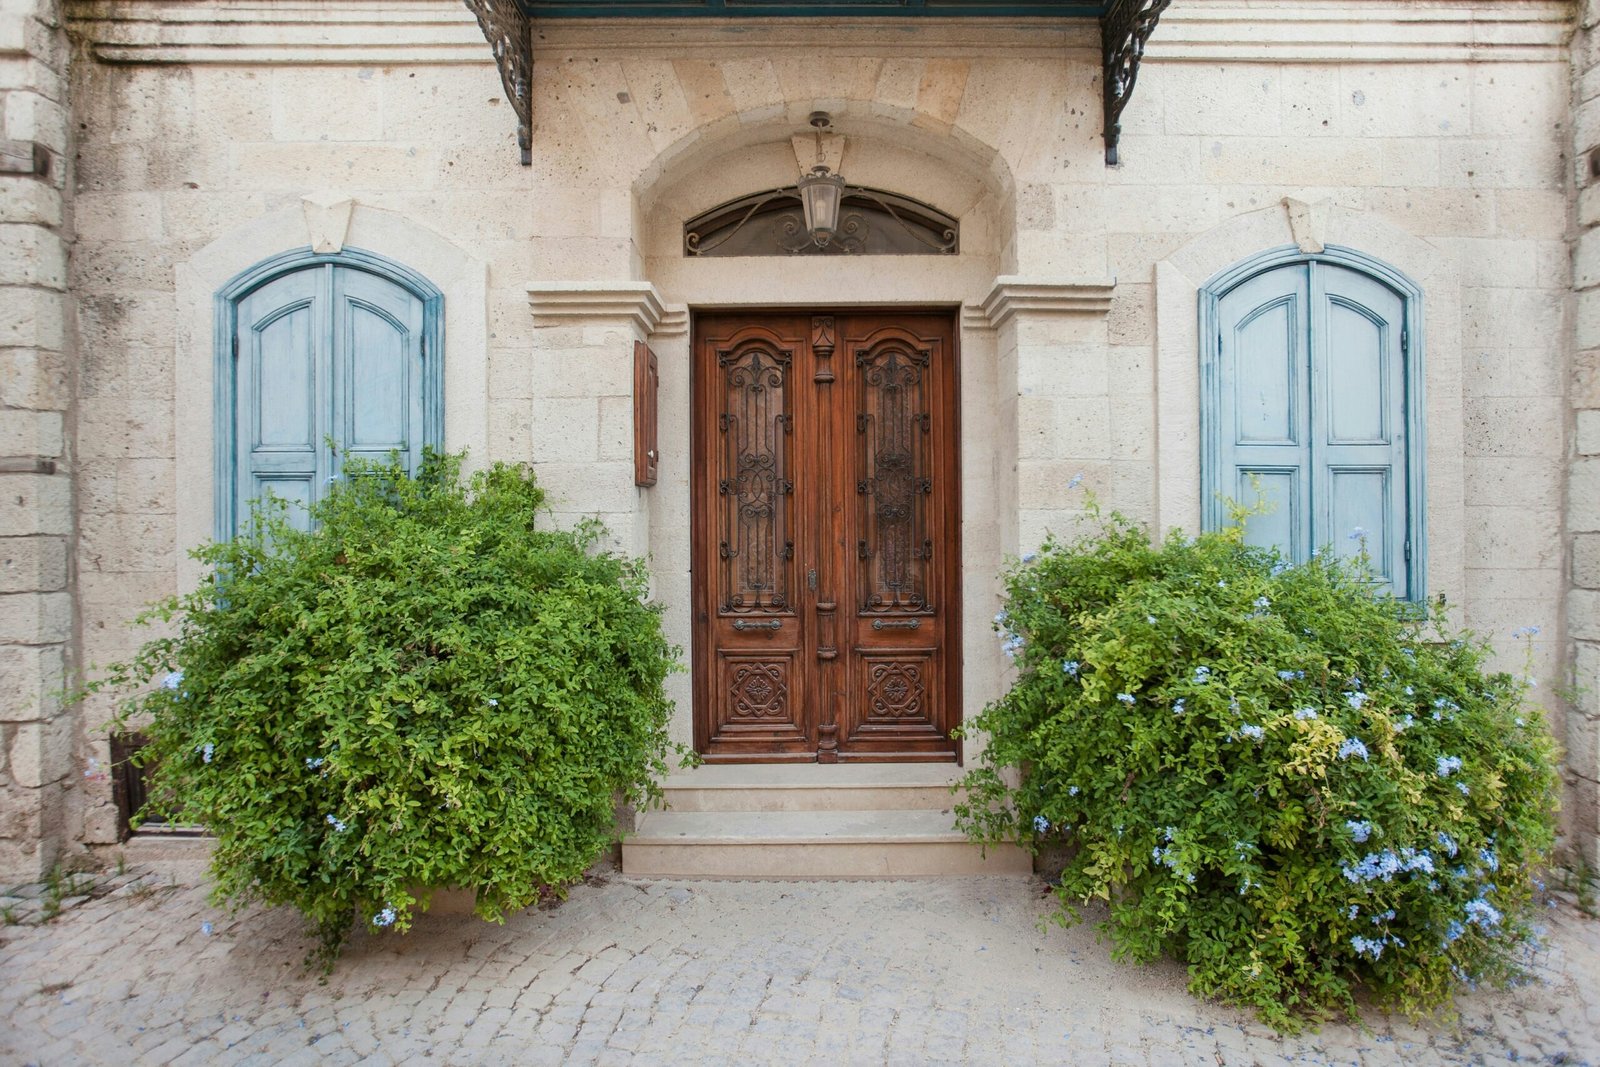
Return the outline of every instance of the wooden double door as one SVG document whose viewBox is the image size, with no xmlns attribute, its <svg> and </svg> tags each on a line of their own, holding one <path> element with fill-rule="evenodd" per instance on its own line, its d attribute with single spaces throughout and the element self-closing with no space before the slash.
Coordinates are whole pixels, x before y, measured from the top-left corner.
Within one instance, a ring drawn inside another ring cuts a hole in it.
<svg viewBox="0 0 1600 1067">
<path fill-rule="evenodd" d="M 697 316 L 694 331 L 692 507 L 696 745 L 707 761 L 955 760 L 959 699 L 959 500 L 955 333 L 952 312 L 714 313 Z"/>
</svg>

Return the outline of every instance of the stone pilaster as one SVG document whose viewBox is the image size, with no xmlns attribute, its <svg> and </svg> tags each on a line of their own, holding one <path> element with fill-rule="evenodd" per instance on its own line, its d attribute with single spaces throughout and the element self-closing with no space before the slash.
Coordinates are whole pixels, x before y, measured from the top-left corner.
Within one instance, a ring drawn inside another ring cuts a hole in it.
<svg viewBox="0 0 1600 1067">
<path fill-rule="evenodd" d="M 1568 828 L 1574 846 L 1582 851 L 1590 864 L 1600 863 L 1600 762 L 1596 739 L 1600 732 L 1600 0 L 1585 0 L 1573 43 L 1573 116 L 1576 206 L 1573 231 L 1574 353 L 1568 389 L 1572 418 L 1568 452 L 1567 519 L 1570 578 L 1567 615 L 1576 686 L 1566 713 Z"/>
<path fill-rule="evenodd" d="M 67 118 L 66 43 L 60 21 L 59 0 L 8 0 L 0 5 L 0 299 L 0 687 L 0 883 L 35 880 L 50 868 L 65 845 L 65 788 L 71 765 L 72 721 L 60 698 L 75 627 L 68 560 L 73 528 L 69 447 L 72 391 L 70 309 L 67 280 L 70 151 Z"/>
<path fill-rule="evenodd" d="M 531 416 L 532 461 L 556 518 L 565 526 L 585 517 L 599 517 L 608 526 L 614 546 L 638 557 L 649 553 L 649 513 L 642 490 L 636 486 L 633 454 L 634 342 L 648 339 L 667 313 L 659 294 L 648 282 L 539 282 L 528 288 L 535 327 Z"/>
<path fill-rule="evenodd" d="M 1108 282 L 1086 283 L 1059 279 L 1004 276 L 997 278 L 981 309 L 996 334 L 999 425 L 1013 428 L 1014 436 L 1001 444 L 1001 545 L 1006 553 L 1019 554 L 1039 545 L 1047 531 L 1071 535 L 1073 518 L 1082 510 L 1085 489 L 1091 489 L 1104 501 L 1118 505 L 1112 452 L 1107 319 L 1114 285 Z"/>
</svg>

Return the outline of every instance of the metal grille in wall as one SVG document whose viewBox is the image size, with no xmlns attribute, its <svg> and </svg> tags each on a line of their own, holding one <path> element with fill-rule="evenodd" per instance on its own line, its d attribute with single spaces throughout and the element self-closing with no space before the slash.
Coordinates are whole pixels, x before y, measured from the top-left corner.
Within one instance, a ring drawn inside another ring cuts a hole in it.
<svg viewBox="0 0 1600 1067">
<path fill-rule="evenodd" d="M 807 230 L 798 189 L 791 187 L 744 197 L 719 206 L 687 221 L 684 228 L 684 253 L 688 256 L 848 255 L 951 255 L 959 250 L 959 221 L 935 208 L 903 196 L 861 187 L 848 187 L 843 195 L 837 231 L 829 242 L 818 246 Z"/>
</svg>

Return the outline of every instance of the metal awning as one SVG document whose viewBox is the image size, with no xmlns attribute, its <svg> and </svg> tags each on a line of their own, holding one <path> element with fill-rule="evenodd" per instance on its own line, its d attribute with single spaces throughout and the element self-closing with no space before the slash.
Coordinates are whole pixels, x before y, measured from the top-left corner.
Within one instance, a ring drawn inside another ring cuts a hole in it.
<svg viewBox="0 0 1600 1067">
<path fill-rule="evenodd" d="M 710 18 L 723 19 L 819 17 L 933 18 L 937 17 L 1097 19 L 1102 40 L 1104 133 L 1108 166 L 1117 164 L 1120 118 L 1130 99 L 1145 46 L 1169 0 L 1053 0 L 737 0 L 463 0 L 476 17 L 493 52 L 507 95 L 518 118 L 518 139 L 524 165 L 532 165 L 531 116 L 532 54 L 531 22 L 535 19 L 584 18 Z"/>
</svg>

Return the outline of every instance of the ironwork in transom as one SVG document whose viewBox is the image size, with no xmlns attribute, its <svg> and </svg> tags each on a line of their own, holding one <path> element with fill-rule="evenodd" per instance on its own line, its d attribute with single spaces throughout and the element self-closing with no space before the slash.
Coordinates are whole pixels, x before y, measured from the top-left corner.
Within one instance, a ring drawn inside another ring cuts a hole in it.
<svg viewBox="0 0 1600 1067">
<path fill-rule="evenodd" d="M 712 18 L 725 20 L 768 17 L 885 18 L 951 17 L 1010 18 L 1048 17 L 1098 20 L 1101 33 L 1104 131 L 1107 165 L 1117 164 L 1121 116 L 1130 99 L 1147 42 L 1171 0 L 846 0 L 532 0 L 462 0 L 475 16 L 491 47 L 518 124 L 518 141 L 524 165 L 532 165 L 532 19 L 579 18 Z"/>
<path fill-rule="evenodd" d="M 836 232 L 826 244 L 815 241 L 805 222 L 798 186 L 791 186 L 738 198 L 702 213 L 684 223 L 684 255 L 702 257 L 796 255 L 947 255 L 959 252 L 959 221 L 933 207 L 901 195 L 858 186 L 845 186 Z"/>
</svg>

